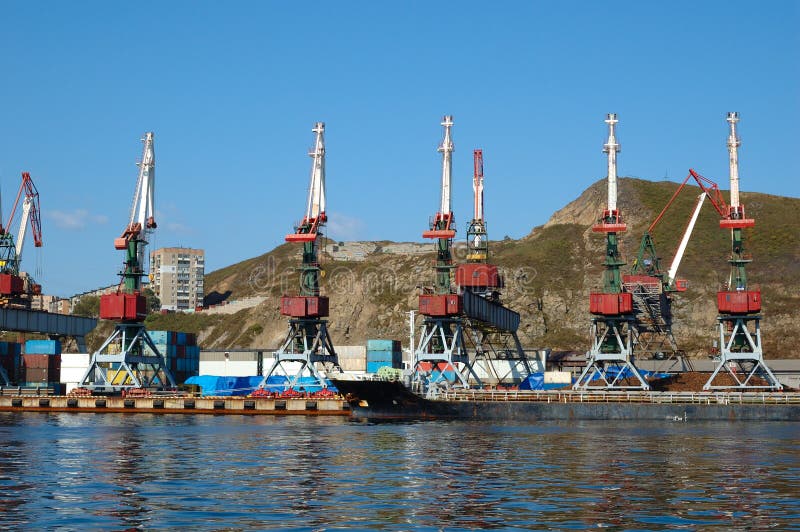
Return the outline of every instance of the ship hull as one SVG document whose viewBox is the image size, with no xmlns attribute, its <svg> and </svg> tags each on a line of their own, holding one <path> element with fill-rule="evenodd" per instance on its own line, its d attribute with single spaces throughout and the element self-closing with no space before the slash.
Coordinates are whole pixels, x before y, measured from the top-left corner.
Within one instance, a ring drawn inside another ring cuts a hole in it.
<svg viewBox="0 0 800 532">
<path fill-rule="evenodd" d="M 663 420 L 686 421 L 712 420 L 735 421 L 800 421 L 800 399 L 783 395 L 766 401 L 763 394 L 754 394 L 751 402 L 743 402 L 740 394 L 712 393 L 704 394 L 678 395 L 661 392 L 637 395 L 631 393 L 625 401 L 618 394 L 557 392 L 547 393 L 524 392 L 481 394 L 478 399 L 471 399 L 469 393 L 453 399 L 427 399 L 413 393 L 399 382 L 368 380 L 359 381 L 333 380 L 334 384 L 345 397 L 350 405 L 352 418 L 368 420 L 393 419 L 451 419 L 505 421 L 588 420 Z"/>
</svg>

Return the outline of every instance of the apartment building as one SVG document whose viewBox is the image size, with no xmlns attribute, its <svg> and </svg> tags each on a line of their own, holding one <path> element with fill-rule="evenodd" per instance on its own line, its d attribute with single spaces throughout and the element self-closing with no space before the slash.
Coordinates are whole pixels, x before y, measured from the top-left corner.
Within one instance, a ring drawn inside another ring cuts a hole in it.
<svg viewBox="0 0 800 532">
<path fill-rule="evenodd" d="M 204 291 L 204 249 L 179 248 L 161 248 L 150 252 L 150 269 L 151 281 L 149 286 L 160 300 L 162 309 L 177 311 L 193 310 L 198 306 L 202 306 Z"/>
</svg>

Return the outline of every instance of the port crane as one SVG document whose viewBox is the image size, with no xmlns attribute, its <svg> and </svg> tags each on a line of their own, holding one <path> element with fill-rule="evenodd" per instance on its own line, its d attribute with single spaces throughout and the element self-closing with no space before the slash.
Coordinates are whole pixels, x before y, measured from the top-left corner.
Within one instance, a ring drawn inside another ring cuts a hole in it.
<svg viewBox="0 0 800 532">
<path fill-rule="evenodd" d="M 451 202 L 452 154 L 454 150 L 451 131 L 454 122 L 452 115 L 445 115 L 441 123 L 444 129 L 444 137 L 437 151 L 442 154 L 440 208 L 430 223 L 429 230 L 423 232 L 422 237 L 435 240 L 436 248 L 435 276 L 433 286 L 424 288 L 418 299 L 420 314 L 424 317 L 418 345 L 414 352 L 414 365 L 412 369 L 412 385 L 418 390 L 433 393 L 438 386 L 447 387 L 455 385 L 467 388 L 470 374 L 479 384 L 480 380 L 470 363 L 463 327 L 463 321 L 460 316 L 462 309 L 462 300 L 451 283 L 455 267 L 453 263 L 452 242 L 457 232 Z"/>
<path fill-rule="evenodd" d="M 592 227 L 593 232 L 604 233 L 606 237 L 605 270 L 603 276 L 603 292 L 590 292 L 590 302 L 592 346 L 588 354 L 587 364 L 573 386 L 575 390 L 586 389 L 596 378 L 601 381 L 600 385 L 592 387 L 611 389 L 636 389 L 649 390 L 649 385 L 634 363 L 634 341 L 636 321 L 633 311 L 633 295 L 625 290 L 622 282 L 621 269 L 625 264 L 619 249 L 618 235 L 627 229 L 617 206 L 617 164 L 616 155 L 621 149 L 615 135 L 615 128 L 618 121 L 616 114 L 610 112 L 605 120 L 609 130 L 608 139 L 603 148 L 608 160 L 607 189 L 607 206 L 597 224 Z"/>
<path fill-rule="evenodd" d="M 312 162 L 306 213 L 301 222 L 296 225 L 295 232 L 285 236 L 285 241 L 302 244 L 302 262 L 300 268 L 300 289 L 298 295 L 283 295 L 280 301 L 280 313 L 289 318 L 288 332 L 283 342 L 274 355 L 274 361 L 264 376 L 261 385 L 266 386 L 270 377 L 281 371 L 287 378 L 285 389 L 295 389 L 304 377 L 310 377 L 315 384 L 327 388 L 327 382 L 318 365 L 327 373 L 341 371 L 336 352 L 328 331 L 327 320 L 323 319 L 329 315 L 329 297 L 321 295 L 320 286 L 319 242 L 323 235 L 322 230 L 326 223 L 325 167 L 324 122 L 316 122 L 312 130 L 315 135 L 315 146 L 309 152 Z"/>
<path fill-rule="evenodd" d="M 467 262 L 456 266 L 453 259 L 453 239 L 457 231 L 451 204 L 452 156 L 454 149 L 452 138 L 453 116 L 445 115 L 441 123 L 444 129 L 444 137 L 438 151 L 442 153 L 441 194 L 440 208 L 422 237 L 435 240 L 436 250 L 434 286 L 425 287 L 419 297 L 419 312 L 423 317 L 419 342 L 414 351 L 414 364 L 412 370 L 412 386 L 418 391 L 434 396 L 441 389 L 470 386 L 470 378 L 478 387 L 483 384 L 475 368 L 485 363 L 486 375 L 499 381 L 500 377 L 492 361 L 500 358 L 514 360 L 517 365 L 521 364 L 526 375 L 530 373 L 530 366 L 517 336 L 520 315 L 503 306 L 499 300 L 499 290 L 504 285 L 497 267 L 488 263 L 488 240 L 483 212 L 483 150 L 473 151 L 473 168 L 474 214 L 467 230 Z M 469 353 L 470 343 L 475 355 L 471 359 Z"/>
<path fill-rule="evenodd" d="M 455 281 L 463 303 L 465 328 L 475 353 L 470 365 L 477 371 L 481 367 L 487 379 L 499 384 L 508 376 L 525 378 L 533 372 L 531 363 L 521 346 L 517 332 L 519 315 L 503 306 L 500 301 L 504 280 L 497 266 L 489 263 L 489 242 L 486 221 L 484 215 L 484 174 L 483 151 L 476 148 L 473 152 L 473 219 L 468 223 L 466 235 L 466 262 L 458 265 L 455 272 Z M 499 359 L 508 361 L 501 373 Z"/>
<path fill-rule="evenodd" d="M 690 170 L 686 177 L 644 233 L 635 259 L 628 275 L 623 275 L 623 285 L 625 290 L 633 295 L 634 312 L 636 316 L 636 340 L 638 352 L 657 358 L 670 358 L 680 352 L 672 331 L 672 313 L 671 309 L 674 293 L 687 291 L 689 281 L 677 278 L 678 271 L 706 198 L 721 215 L 724 207 L 724 200 L 716 183 Z M 681 239 L 668 270 L 664 269 L 656 249 L 653 233 L 691 179 L 695 180 L 701 191 L 697 197 Z M 666 357 L 666 352 L 670 352 L 670 356 Z"/>
<path fill-rule="evenodd" d="M 38 191 L 29 173 L 23 172 L 20 187 L 7 222 L 5 226 L 0 225 L 0 307 L 30 308 L 32 296 L 41 295 L 41 286 L 35 282 L 29 274 L 23 274 L 21 267 L 22 255 L 29 226 L 35 248 L 43 246 L 40 216 L 40 204 Z M 22 200 L 21 215 L 16 238 L 11 231 L 20 202 Z"/>
<path fill-rule="evenodd" d="M 165 364 L 164 359 L 148 333 L 144 324 L 147 313 L 146 297 L 142 294 L 142 279 L 145 275 L 145 252 L 148 237 L 157 227 L 154 217 L 155 158 L 153 133 L 148 131 L 143 139 L 143 149 L 136 186 L 131 206 L 129 220 L 120 237 L 114 240 L 114 249 L 125 252 L 124 269 L 119 273 L 121 280 L 115 293 L 102 295 L 100 299 L 100 318 L 117 322 L 112 333 L 92 356 L 90 364 L 79 385 L 90 390 L 113 392 L 130 389 L 176 387 L 173 376 Z"/>
<path fill-rule="evenodd" d="M 749 286 L 745 266 L 752 261 L 751 255 L 745 251 L 743 229 L 755 226 L 755 220 L 746 216 L 744 205 L 740 202 L 739 185 L 738 150 L 741 142 L 737 134 L 738 112 L 728 112 L 726 120 L 730 126 L 727 144 L 729 154 L 730 206 L 721 201 L 718 210 L 721 216 L 720 228 L 731 231 L 730 273 L 727 283 L 717 294 L 718 320 L 720 353 L 715 369 L 704 386 L 704 390 L 757 388 L 779 390 L 783 388 L 781 384 L 766 364 L 763 356 L 760 327 L 761 295 L 760 289 Z M 714 380 L 721 371 L 726 371 L 733 379 L 734 385 L 715 384 Z M 753 383 L 754 376 L 764 379 L 765 385 Z M 733 370 L 738 366 L 739 372 Z"/>
</svg>

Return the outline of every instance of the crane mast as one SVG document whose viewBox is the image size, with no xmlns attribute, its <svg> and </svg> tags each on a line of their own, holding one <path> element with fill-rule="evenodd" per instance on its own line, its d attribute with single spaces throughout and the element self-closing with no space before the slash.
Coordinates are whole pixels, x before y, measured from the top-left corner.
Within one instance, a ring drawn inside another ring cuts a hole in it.
<svg viewBox="0 0 800 532">
<path fill-rule="evenodd" d="M 444 138 L 438 150 L 442 155 L 441 203 L 440 208 L 430 225 L 430 230 L 423 232 L 423 238 L 437 239 L 436 275 L 434 285 L 435 294 L 448 294 L 452 292 L 451 284 L 452 256 L 452 239 L 455 235 L 455 227 L 453 215 L 451 208 L 451 189 L 452 155 L 454 147 L 451 137 L 451 129 L 453 125 L 453 116 L 445 115 L 441 123 L 444 128 Z"/>
<path fill-rule="evenodd" d="M 616 154 L 621 151 L 621 145 L 616 141 L 615 130 L 618 121 L 616 113 L 609 113 L 605 121 L 608 126 L 609 133 L 607 141 L 604 145 L 603 152 L 607 154 L 608 173 L 607 178 L 607 208 L 604 212 L 599 224 L 593 226 L 593 231 L 606 233 L 606 251 L 605 270 L 603 280 L 604 294 L 621 293 L 622 287 L 620 269 L 625 263 L 620 254 L 617 234 L 626 231 L 626 224 L 623 223 L 617 207 L 617 169 Z"/>
<path fill-rule="evenodd" d="M 467 260 L 471 262 L 485 262 L 488 258 L 488 243 L 486 226 L 484 218 L 484 178 L 483 157 L 482 150 L 476 148 L 473 153 L 473 183 L 474 201 L 473 218 L 468 227 L 467 234 L 467 243 L 468 249 Z"/>
</svg>

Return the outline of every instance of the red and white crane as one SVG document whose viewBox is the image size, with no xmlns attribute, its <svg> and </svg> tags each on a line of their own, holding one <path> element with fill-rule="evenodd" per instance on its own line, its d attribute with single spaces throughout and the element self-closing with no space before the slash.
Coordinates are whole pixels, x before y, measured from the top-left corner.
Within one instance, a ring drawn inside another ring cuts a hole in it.
<svg viewBox="0 0 800 532">
<path fill-rule="evenodd" d="M 43 245 L 41 227 L 39 193 L 28 172 L 22 172 L 22 180 L 14 203 L 5 227 L 0 226 L 0 296 L 4 305 L 23 306 L 30 307 L 30 300 L 18 296 L 41 294 L 41 286 L 34 282 L 29 274 L 23 279 L 21 271 L 21 262 L 25 239 L 27 235 L 29 225 L 35 248 Z M 21 217 L 16 237 L 10 232 L 19 206 L 22 199 Z"/>
<path fill-rule="evenodd" d="M 724 289 L 717 293 L 719 333 L 719 357 L 717 366 L 704 386 L 704 390 L 717 389 L 742 389 L 755 388 L 779 390 L 783 387 L 764 361 L 760 331 L 761 291 L 748 286 L 745 266 L 753 260 L 745 251 L 743 229 L 755 226 L 755 220 L 746 217 L 744 206 L 740 201 L 739 184 L 738 149 L 741 143 L 736 131 L 739 115 L 735 112 L 729 112 L 726 119 L 729 125 L 729 134 L 727 144 L 729 155 L 730 205 L 726 206 L 721 201 L 718 211 L 722 217 L 720 227 L 731 232 L 730 274 Z M 720 371 L 727 372 L 733 379 L 733 384 L 714 382 Z M 755 381 L 753 377 L 760 377 L 764 382 Z"/>
<path fill-rule="evenodd" d="M 617 163 L 616 154 L 621 150 L 616 138 L 617 115 L 609 112 L 605 120 L 609 133 L 603 151 L 607 156 L 607 204 L 598 223 L 593 226 L 592 231 L 606 234 L 606 247 L 603 277 L 603 291 L 590 293 L 589 310 L 592 315 L 591 324 L 592 343 L 586 366 L 573 386 L 574 389 L 586 389 L 594 379 L 599 379 L 602 387 L 610 389 L 640 388 L 647 391 L 650 387 L 634 364 L 634 352 L 635 320 L 632 294 L 626 291 L 622 283 L 621 268 L 626 264 L 619 249 L 618 234 L 626 230 L 617 205 Z"/>
<path fill-rule="evenodd" d="M 288 332 L 283 342 L 274 355 L 274 362 L 264 376 L 262 385 L 266 386 L 270 377 L 280 375 L 286 376 L 286 382 L 282 387 L 284 391 L 297 388 L 302 382 L 306 387 L 311 381 L 316 386 L 327 387 L 326 375 L 321 372 L 318 366 L 326 372 L 341 371 L 337 355 L 327 328 L 327 320 L 321 319 L 329 316 L 329 298 L 320 294 L 321 272 L 318 255 L 322 230 L 327 220 L 326 212 L 325 151 L 324 135 L 325 127 L 324 122 L 316 122 L 312 130 L 315 135 L 314 148 L 308 152 L 312 161 L 306 213 L 294 232 L 285 237 L 286 242 L 300 242 L 303 247 L 300 271 L 299 295 L 283 295 L 280 300 L 280 313 L 289 318 Z"/>
</svg>

